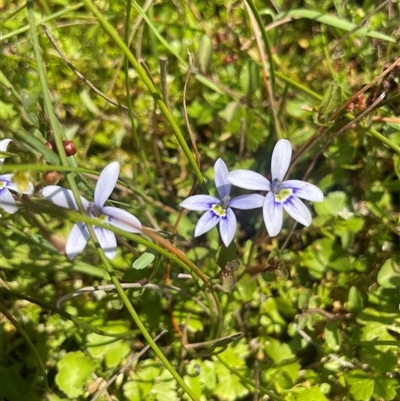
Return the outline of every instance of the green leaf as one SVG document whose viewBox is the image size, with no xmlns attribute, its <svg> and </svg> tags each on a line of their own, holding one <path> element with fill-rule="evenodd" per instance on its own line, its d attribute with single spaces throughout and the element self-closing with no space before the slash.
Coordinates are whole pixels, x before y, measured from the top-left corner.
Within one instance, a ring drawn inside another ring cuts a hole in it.
<svg viewBox="0 0 400 401">
<path fill-rule="evenodd" d="M 351 286 L 349 291 L 347 305 L 347 309 L 352 313 L 356 313 L 363 309 L 363 298 L 361 294 L 355 286 Z"/>
<path fill-rule="evenodd" d="M 210 73 L 209 72 L 211 66 L 213 51 L 213 45 L 211 40 L 207 35 L 203 35 L 201 39 L 200 38 L 199 46 L 197 52 L 197 57 L 200 71 L 204 74 Z"/>
<path fill-rule="evenodd" d="M 230 122 L 234 119 L 240 106 L 240 102 L 236 101 L 233 101 L 228 103 L 223 111 L 222 117 L 229 123 Z"/>
<path fill-rule="evenodd" d="M 234 294 L 235 298 L 239 301 L 244 303 L 247 302 L 254 300 L 254 298 L 258 293 L 258 286 L 256 281 L 255 280 L 251 280 L 251 278 L 247 274 L 243 276 L 242 276 L 241 280 L 237 282 L 236 283 Z"/>
<path fill-rule="evenodd" d="M 376 350 L 374 346 L 366 346 L 362 351 L 362 357 L 369 366 L 371 370 L 378 374 L 384 374 L 389 372 L 393 372 L 396 368 L 396 350 L 389 350 L 385 352 L 380 352 Z"/>
<path fill-rule="evenodd" d="M 0 100 L 0 120 L 5 120 L 10 119 L 16 116 L 18 114 L 17 113 L 14 109 L 13 105 L 12 104 L 4 103 L 4 102 Z"/>
<path fill-rule="evenodd" d="M 79 93 L 82 102 L 88 110 L 96 116 L 97 116 L 101 113 L 100 112 L 98 108 L 93 101 L 90 96 L 89 92 L 85 89 L 84 89 Z"/>
<path fill-rule="evenodd" d="M 225 245 L 220 246 L 217 255 L 217 261 L 218 267 L 219 265 L 221 269 L 225 268 L 227 263 L 234 260 L 237 252 L 236 244 L 233 240 L 228 247 L 223 246 Z"/>
<path fill-rule="evenodd" d="M 21 92 L 21 99 L 22 105 L 29 119 L 36 128 L 39 128 L 40 125 L 39 120 L 40 106 L 39 108 L 37 89 L 30 92 L 24 89 Z"/>
<path fill-rule="evenodd" d="M 325 93 L 322 100 L 320 105 L 318 108 L 318 116 L 317 121 L 322 123 L 326 123 L 324 117 L 326 117 L 341 105 L 342 101 L 342 89 L 339 85 L 336 80 L 329 85 L 328 89 Z"/>
<path fill-rule="evenodd" d="M 246 366 L 245 358 L 249 351 L 249 345 L 243 338 L 235 343 L 230 343 L 226 350 L 220 354 L 220 359 L 224 361 L 227 365 L 233 368 L 241 368 Z"/>
<path fill-rule="evenodd" d="M 10 401 L 31 400 L 33 396 L 27 383 L 15 366 L 10 368 L 7 368 L 3 366 L 0 366 L 0 394 L 5 397 Z"/>
<path fill-rule="evenodd" d="M 387 288 L 400 288 L 400 267 L 398 263 L 393 259 L 387 259 L 380 269 L 377 277 L 377 281 L 382 287 Z"/>
<path fill-rule="evenodd" d="M 391 379 L 384 376 L 374 376 L 369 372 L 358 369 L 351 371 L 348 375 L 347 380 L 350 386 L 350 392 L 356 401 L 369 401 L 374 396 L 379 399 L 383 399 L 386 401 L 392 401 L 396 395 L 396 390 L 398 387 L 397 379 Z"/>
<path fill-rule="evenodd" d="M 313 386 L 313 387 L 305 389 L 299 393 L 296 397 L 296 401 L 329 401 L 318 387 Z"/>
<path fill-rule="evenodd" d="M 145 268 L 151 264 L 155 258 L 155 256 L 153 253 L 145 252 L 137 259 L 136 259 L 132 265 L 133 268 L 137 270 L 140 270 Z"/>
<path fill-rule="evenodd" d="M 215 394 L 219 399 L 227 401 L 235 401 L 249 394 L 249 390 L 243 385 L 239 377 L 233 373 L 221 363 L 217 361 L 215 364 L 216 368 L 216 372 L 218 380 L 217 384 L 213 390 L 213 394 Z M 245 372 L 241 371 L 239 372 L 242 374 Z"/>
<path fill-rule="evenodd" d="M 321 278 L 326 269 L 329 262 L 330 258 L 333 253 L 333 239 L 327 238 L 323 238 L 323 239 L 315 241 L 312 245 L 308 247 L 302 252 L 300 252 L 300 264 L 304 267 L 308 268 L 309 272 L 314 276 L 318 278 Z"/>
<path fill-rule="evenodd" d="M 212 391 L 215 387 L 217 382 L 217 378 L 215 366 L 214 362 L 209 360 L 206 360 L 202 362 L 200 369 L 200 379 L 204 387 Z"/>
<path fill-rule="evenodd" d="M 341 333 L 338 327 L 336 322 L 327 322 L 324 329 L 325 339 L 326 343 L 331 350 L 338 351 L 340 347 L 341 337 Z"/>
<path fill-rule="evenodd" d="M 286 19 L 289 17 L 296 19 L 300 18 L 304 18 L 314 20 L 327 25 L 341 29 L 347 31 L 354 31 L 354 34 L 358 36 L 367 36 L 383 40 L 390 42 L 395 42 L 395 39 L 389 36 L 376 31 L 365 28 L 360 27 L 350 22 L 346 21 L 334 16 L 316 11 L 304 9 L 295 9 L 278 15 L 275 19 Z"/>
<path fill-rule="evenodd" d="M 279 392 L 292 388 L 299 376 L 300 368 L 299 362 L 281 363 L 278 367 L 274 367 L 267 369 L 264 373 L 263 378 L 266 383 L 273 383 L 275 389 Z"/>
<path fill-rule="evenodd" d="M 356 401 L 369 401 L 372 396 L 374 388 L 374 382 L 367 373 L 361 370 L 353 370 L 350 374 L 348 378 L 348 382 L 350 386 L 350 392 Z"/>
<path fill-rule="evenodd" d="M 202 361 L 198 359 L 192 359 L 186 367 L 187 374 L 183 378 L 186 384 L 190 385 L 189 386 L 198 397 L 201 397 L 202 393 L 203 384 L 201 378 L 204 373 L 202 371 Z M 187 394 L 182 398 L 189 401 L 190 399 Z"/>
<path fill-rule="evenodd" d="M 241 72 L 240 80 L 243 92 L 249 99 L 252 99 L 258 88 L 259 80 L 259 76 L 260 72 L 259 67 L 254 61 L 248 59 L 247 65 L 246 63 Z"/>
<path fill-rule="evenodd" d="M 381 341 L 389 340 L 390 341 L 395 341 L 395 338 L 391 335 L 389 333 L 386 326 L 379 322 L 372 322 L 367 324 L 362 328 L 360 340 L 370 341 L 372 346 L 374 344 L 374 340 Z M 377 349 L 384 351 L 387 351 L 392 346 L 388 345 L 376 345 Z"/>
<path fill-rule="evenodd" d="M 57 366 L 58 368 L 58 372 L 55 380 L 59 388 L 70 398 L 76 398 L 84 393 L 84 386 L 87 384 L 88 380 L 95 369 L 95 364 L 80 351 L 71 352 L 64 356 L 62 360 L 58 362 Z"/>
<path fill-rule="evenodd" d="M 347 200 L 347 195 L 343 192 L 337 191 L 333 191 L 335 192 L 331 192 L 325 197 L 323 202 L 314 203 L 314 207 L 318 215 L 327 215 L 338 216 L 341 211 L 345 208 Z"/>
<path fill-rule="evenodd" d="M 278 309 L 277 300 L 276 302 L 275 298 L 269 297 L 271 298 L 268 298 L 261 304 L 260 309 L 260 313 L 265 313 L 269 315 L 273 321 L 275 323 L 281 326 L 286 327 L 287 323 L 281 315 Z"/>
<path fill-rule="evenodd" d="M 105 363 L 108 368 L 120 365 L 122 360 L 130 353 L 130 345 L 125 340 L 105 340 L 104 336 L 101 336 L 95 333 L 91 333 L 87 335 L 88 345 L 88 354 L 93 357 L 105 358 Z M 114 321 L 104 328 L 105 332 L 122 333 L 126 331 L 127 327 Z"/>
<path fill-rule="evenodd" d="M 124 396 L 130 401 L 143 401 L 154 400 L 158 401 L 171 400 L 178 400 L 176 390 L 176 382 L 168 371 L 159 367 L 159 364 L 152 360 L 148 359 L 139 364 L 132 376 L 132 379 L 123 385 Z"/>
<path fill-rule="evenodd" d="M 152 395 L 157 401 L 174 400 L 178 399 L 176 391 L 177 384 L 168 370 L 163 369 L 160 375 L 156 378 L 156 382 L 152 387 L 149 393 L 150 398 Z"/>
<path fill-rule="evenodd" d="M 264 349 L 267 355 L 272 359 L 275 364 L 280 364 L 283 362 L 292 361 L 295 357 L 291 349 L 288 345 L 277 340 L 271 337 L 267 337 L 266 341 L 264 345 Z"/>
</svg>

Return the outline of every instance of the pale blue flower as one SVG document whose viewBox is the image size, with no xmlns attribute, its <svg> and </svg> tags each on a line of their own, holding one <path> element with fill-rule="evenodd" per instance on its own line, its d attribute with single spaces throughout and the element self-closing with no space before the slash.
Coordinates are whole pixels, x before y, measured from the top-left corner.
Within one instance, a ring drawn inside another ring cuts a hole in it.
<svg viewBox="0 0 400 401">
<path fill-rule="evenodd" d="M 281 139 L 277 143 L 273 151 L 271 166 L 272 183 L 259 173 L 248 170 L 236 170 L 229 173 L 226 179 L 231 183 L 236 186 L 250 190 L 254 190 L 269 191 L 266 196 L 263 203 L 263 216 L 268 234 L 272 237 L 278 235 L 282 227 L 283 217 L 283 208 L 293 218 L 305 226 L 310 226 L 312 219 L 310 212 L 304 204 L 299 198 L 312 201 L 319 202 L 323 201 L 324 196 L 321 190 L 313 184 L 298 180 L 291 180 L 283 181 L 291 160 L 292 148 L 289 140 Z"/>
<path fill-rule="evenodd" d="M 244 209 L 251 209 L 261 207 L 263 203 L 264 197 L 257 194 L 242 195 L 231 199 L 230 194 L 231 184 L 226 178 L 228 170 L 223 160 L 219 158 L 214 165 L 214 178 L 216 187 L 220 198 L 208 195 L 194 195 L 181 202 L 180 206 L 190 210 L 199 211 L 206 211 L 199 220 L 195 228 L 194 237 L 199 236 L 210 230 L 219 223 L 219 227 L 221 238 L 227 248 L 232 241 L 236 230 L 237 221 L 234 213 L 231 208 Z"/>
<path fill-rule="evenodd" d="M 120 166 L 118 162 L 112 162 L 105 167 L 100 175 L 95 189 L 94 198 L 94 202 L 92 203 L 81 197 L 82 204 L 88 216 L 94 219 L 99 219 L 104 223 L 106 223 L 128 232 L 137 233 L 141 232 L 142 226 L 139 220 L 129 212 L 113 207 L 103 205 L 111 194 L 117 182 L 119 173 Z M 86 224 L 82 222 L 78 222 L 73 227 L 68 237 L 66 244 L 66 253 L 68 258 L 72 259 L 82 251 L 86 245 L 90 235 Z M 43 196 L 58 206 L 74 210 L 79 210 L 72 191 L 58 186 L 50 185 L 43 188 Z M 115 235 L 112 231 L 96 226 L 94 220 L 93 228 L 100 245 L 109 259 L 115 259 L 117 245 Z"/>
<path fill-rule="evenodd" d="M 23 178 L 18 178 L 17 182 L 13 182 L 14 174 L 7 174 L 1 175 L 0 173 L 0 208 L 2 208 L 7 212 L 11 214 L 15 213 L 18 209 L 15 201 L 13 196 L 10 191 L 10 190 L 24 194 L 30 195 L 34 192 L 34 187 L 32 183 L 28 181 Z M 10 139 L 5 139 L 0 141 L 0 151 L 5 152 L 9 143 L 13 140 Z M 0 158 L 0 169 L 4 161 L 4 158 Z"/>
</svg>

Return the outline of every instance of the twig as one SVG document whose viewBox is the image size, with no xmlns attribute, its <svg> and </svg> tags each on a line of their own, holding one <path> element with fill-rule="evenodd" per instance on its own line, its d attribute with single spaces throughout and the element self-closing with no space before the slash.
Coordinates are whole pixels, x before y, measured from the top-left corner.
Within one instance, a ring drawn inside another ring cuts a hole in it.
<svg viewBox="0 0 400 401">
<path fill-rule="evenodd" d="M 158 285 L 149 283 L 145 284 L 137 283 L 120 283 L 121 287 L 124 289 L 150 289 L 158 292 L 162 294 L 167 293 L 174 291 L 178 292 L 188 297 L 188 298 L 192 298 L 192 295 L 187 291 L 175 286 L 169 285 Z M 74 297 L 79 296 L 86 293 L 100 291 L 111 291 L 116 290 L 115 284 L 107 284 L 109 285 L 94 286 L 90 286 L 84 287 L 80 289 L 69 293 L 63 296 L 57 300 L 56 306 L 59 310 L 63 302 Z M 202 302 L 195 298 L 194 300 L 207 314 L 209 313 L 206 307 Z"/>
<path fill-rule="evenodd" d="M 41 26 L 46 35 L 57 52 L 67 65 L 74 73 L 80 79 L 101 97 L 111 104 L 117 107 L 124 108 L 122 109 L 128 110 L 127 107 L 116 102 L 103 93 L 98 89 L 86 78 L 76 69 L 70 61 L 65 55 L 57 44 L 54 38 L 50 33 L 47 27 L 42 23 Z"/>
<path fill-rule="evenodd" d="M 100 291 L 112 291 L 116 289 L 115 285 L 109 284 L 110 285 L 92 286 L 88 286 L 69 293 L 63 296 L 57 300 L 56 306 L 59 310 L 62 304 L 67 300 L 81 295 L 86 293 Z M 172 291 L 182 291 L 179 287 L 171 286 L 161 286 L 154 284 L 150 284 L 150 283 L 143 285 L 139 283 L 121 283 L 121 287 L 124 289 L 151 289 L 161 293 Z"/>
</svg>

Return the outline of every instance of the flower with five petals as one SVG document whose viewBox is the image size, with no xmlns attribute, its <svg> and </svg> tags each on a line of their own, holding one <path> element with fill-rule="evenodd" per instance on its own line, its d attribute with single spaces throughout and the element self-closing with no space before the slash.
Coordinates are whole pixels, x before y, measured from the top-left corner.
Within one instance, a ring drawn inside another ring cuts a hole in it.
<svg viewBox="0 0 400 401">
<path fill-rule="evenodd" d="M 88 216 L 94 219 L 93 228 L 100 245 L 109 259 L 115 259 L 117 246 L 115 234 L 111 231 L 95 225 L 95 218 L 99 219 L 104 223 L 106 223 L 128 232 L 137 233 L 141 232 L 142 226 L 139 220 L 127 211 L 113 207 L 104 205 L 114 189 L 118 178 L 120 166 L 118 162 L 112 162 L 105 167 L 101 173 L 95 188 L 93 204 L 81 196 L 82 204 Z M 82 222 L 78 222 L 73 227 L 68 237 L 66 244 L 66 253 L 69 259 L 72 259 L 82 251 L 86 245 L 90 235 L 86 224 Z M 58 206 L 74 210 L 79 210 L 73 194 L 71 190 L 53 185 L 43 188 L 43 196 Z"/>
<path fill-rule="evenodd" d="M 219 227 L 221 238 L 227 248 L 232 241 L 236 230 L 237 221 L 234 213 L 231 208 L 244 209 L 250 209 L 257 208 L 262 206 L 264 197 L 257 194 L 252 194 L 244 195 L 233 198 L 230 197 L 231 184 L 226 178 L 228 170 L 223 160 L 219 158 L 214 165 L 214 178 L 216 187 L 220 198 L 208 195 L 194 195 L 189 197 L 179 204 L 184 208 L 195 211 L 206 211 L 199 220 L 195 228 L 194 237 L 199 236 L 210 230 L 219 223 Z"/>
<path fill-rule="evenodd" d="M 283 208 L 293 218 L 305 226 L 309 226 L 312 220 L 310 212 L 304 204 L 299 198 L 312 201 L 319 202 L 323 201 L 324 196 L 321 190 L 313 184 L 298 180 L 289 180 L 283 181 L 291 160 L 292 148 L 289 140 L 281 139 L 276 144 L 272 155 L 271 170 L 272 180 L 271 182 L 259 173 L 248 170 L 237 170 L 230 172 L 227 176 L 227 180 L 234 185 L 249 190 L 255 190 L 268 191 L 263 203 L 263 216 L 268 234 L 272 237 L 278 235 L 281 229 L 283 220 Z"/>
</svg>

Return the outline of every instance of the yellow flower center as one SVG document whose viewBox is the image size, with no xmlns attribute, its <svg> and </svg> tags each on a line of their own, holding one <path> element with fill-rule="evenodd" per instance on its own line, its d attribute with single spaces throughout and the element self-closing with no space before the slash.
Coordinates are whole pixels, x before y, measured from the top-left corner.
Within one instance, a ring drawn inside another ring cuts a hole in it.
<svg viewBox="0 0 400 401">
<path fill-rule="evenodd" d="M 274 194 L 275 196 L 275 200 L 282 203 L 286 201 L 291 196 L 293 192 L 292 189 L 288 188 L 281 188 L 282 184 L 282 182 L 278 179 L 274 179 L 271 184 L 271 190 Z"/>
<path fill-rule="evenodd" d="M 223 206 L 218 204 L 214 204 L 212 207 L 212 210 L 218 215 L 222 217 L 226 216 L 226 210 Z"/>
<path fill-rule="evenodd" d="M 281 202 L 283 202 L 289 198 L 292 194 L 292 190 L 290 189 L 283 189 L 276 193 L 275 192 L 275 197 L 276 201 Z"/>
<path fill-rule="evenodd" d="M 29 173 L 23 172 L 17 172 L 17 173 L 13 175 L 12 180 L 14 184 L 16 184 L 17 187 L 19 192 L 22 193 L 23 193 L 28 190 L 29 186 Z"/>
</svg>

